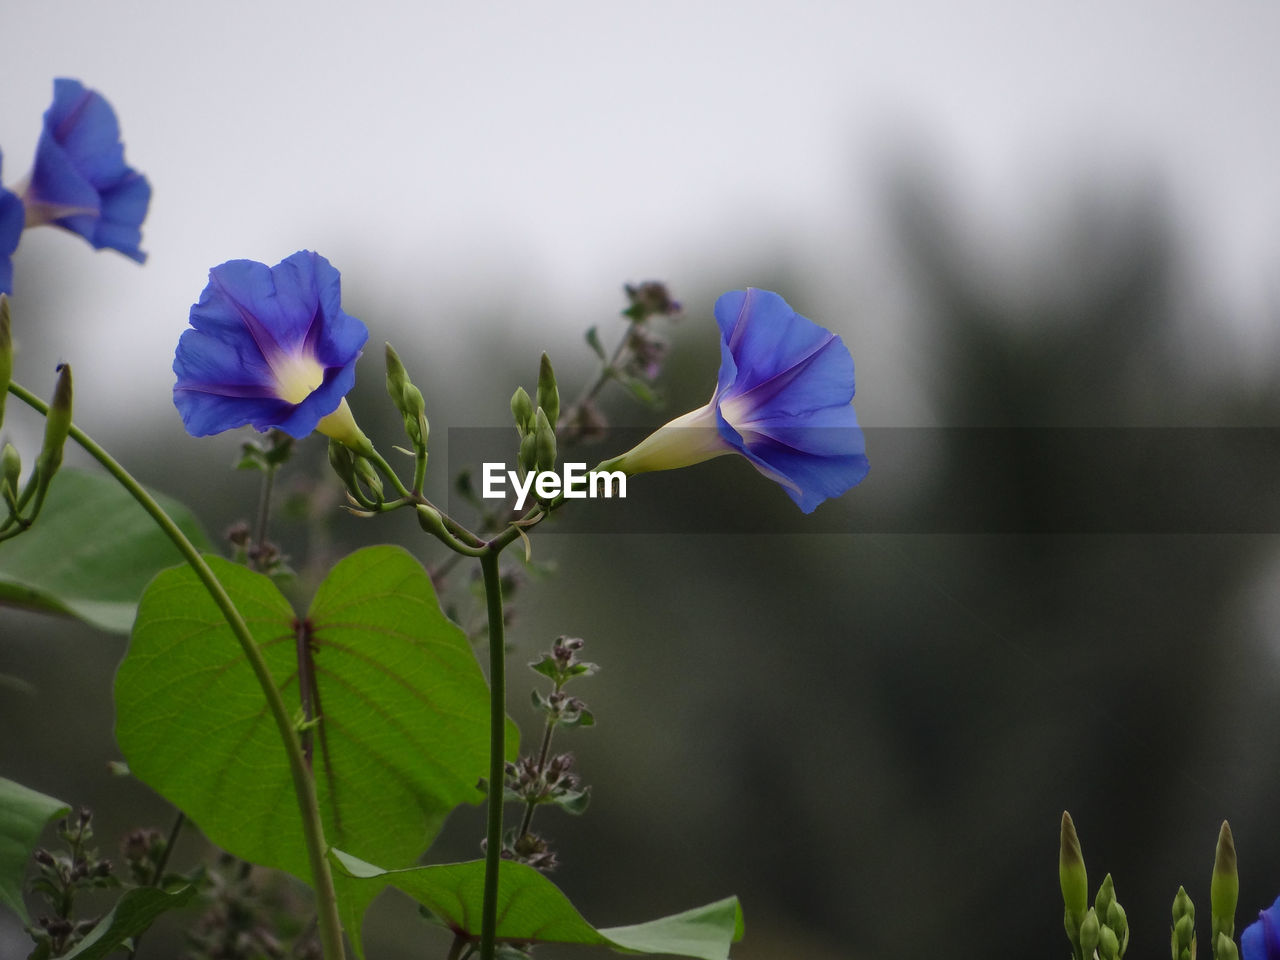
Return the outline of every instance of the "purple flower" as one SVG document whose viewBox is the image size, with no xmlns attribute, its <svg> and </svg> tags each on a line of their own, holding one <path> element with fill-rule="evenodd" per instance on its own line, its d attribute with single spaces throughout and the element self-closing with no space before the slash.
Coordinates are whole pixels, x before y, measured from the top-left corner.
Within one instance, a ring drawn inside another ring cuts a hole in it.
<svg viewBox="0 0 1280 960">
<path fill-rule="evenodd" d="M 684 466 L 727 453 L 741 453 L 765 476 L 778 482 L 806 514 L 825 499 L 838 496 L 861 481 L 869 470 L 864 441 L 852 404 L 855 386 L 853 361 L 841 338 L 794 312 L 780 296 L 768 291 L 750 289 L 723 294 L 716 303 L 715 313 L 721 332 L 721 364 L 716 388 L 710 403 L 665 425 L 632 450 L 606 465 L 632 474 Z"/>
<path fill-rule="evenodd" d="M 1244 930 L 1240 940 L 1243 960 L 1280 960 L 1280 896 L 1270 908 L 1259 913 L 1258 920 Z"/>
<path fill-rule="evenodd" d="M 55 79 L 53 103 L 44 115 L 44 127 L 38 142 L 34 167 L 23 195 L 27 226 L 51 223 L 81 235 L 97 249 L 112 248 L 137 261 L 144 262 L 146 255 L 140 250 L 141 228 L 152 192 L 147 179 L 125 163 L 118 122 L 112 107 L 99 93 L 85 88 L 78 80 Z"/>
<path fill-rule="evenodd" d="M 11 257 L 18 245 L 20 235 L 24 227 L 25 217 L 24 206 L 20 198 L 0 185 L 0 293 L 12 294 L 12 268 Z"/>
<path fill-rule="evenodd" d="M 252 260 L 233 260 L 211 269 L 209 283 L 190 312 L 190 327 L 180 338 L 173 366 L 175 374 L 174 401 L 189 434 L 202 437 L 249 424 L 261 432 L 275 427 L 299 439 L 317 429 L 355 447 L 367 445 L 344 398 L 355 382 L 355 363 L 369 334 L 364 324 L 340 309 L 340 273 L 318 254 L 301 250 L 272 268 Z"/>
</svg>

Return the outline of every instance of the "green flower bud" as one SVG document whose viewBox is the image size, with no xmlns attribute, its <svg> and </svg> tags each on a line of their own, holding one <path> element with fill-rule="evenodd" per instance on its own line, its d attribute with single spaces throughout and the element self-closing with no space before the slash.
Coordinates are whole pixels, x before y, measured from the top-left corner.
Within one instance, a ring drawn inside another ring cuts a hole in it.
<svg viewBox="0 0 1280 960">
<path fill-rule="evenodd" d="M 549 422 L 554 427 L 558 422 L 560 407 L 560 403 L 556 377 L 548 356 L 545 352 L 541 356 L 537 392 L 537 406 L 544 411 Z"/>
<path fill-rule="evenodd" d="M 0 453 L 0 488 L 3 492 L 3 498 L 4 502 L 10 502 L 16 498 L 21 470 L 21 459 L 18 450 L 10 443 L 6 443 Z"/>
<path fill-rule="evenodd" d="M 536 434 L 533 430 L 525 433 L 520 443 L 518 461 L 520 468 L 526 473 L 533 471 L 537 466 L 537 445 Z"/>
<path fill-rule="evenodd" d="M 37 465 L 41 473 L 41 484 L 47 484 L 62 462 L 63 449 L 71 426 L 73 394 L 71 368 L 67 363 L 58 366 L 59 375 L 46 419 L 44 441 Z"/>
<path fill-rule="evenodd" d="M 1228 822 L 1224 820 L 1221 826 L 1216 849 L 1210 889 L 1211 915 L 1211 935 L 1215 948 L 1215 960 L 1219 960 L 1216 947 L 1221 932 L 1229 939 L 1234 936 L 1234 916 L 1237 904 L 1239 888 L 1236 854 L 1233 838 Z"/>
<path fill-rule="evenodd" d="M 1193 903 L 1183 887 L 1179 887 L 1173 903 L 1172 911 L 1173 925 L 1171 936 L 1171 953 L 1174 960 L 1194 960 L 1196 949 L 1194 919 L 1195 913 Z"/>
<path fill-rule="evenodd" d="M 1060 833 L 1059 878 L 1064 904 L 1064 923 L 1073 947 L 1079 947 L 1079 932 L 1088 908 L 1088 887 L 1087 874 L 1080 845 L 1073 822 L 1068 812 L 1064 811 L 1061 822 Z"/>
<path fill-rule="evenodd" d="M 1126 912 L 1118 902 L 1113 902 L 1108 908 L 1107 914 L 1104 920 L 1105 925 L 1115 932 L 1119 941 L 1119 950 L 1121 957 L 1126 952 L 1129 939 L 1129 931 Z"/>
<path fill-rule="evenodd" d="M 519 433 L 522 438 L 532 431 L 534 424 L 534 406 L 528 394 L 523 387 L 519 387 L 513 395 L 510 404 L 515 424 Z"/>
<path fill-rule="evenodd" d="M 385 346 L 386 376 L 386 386 L 388 394 L 397 407 L 401 407 L 403 400 L 404 389 L 410 382 L 406 371 L 398 355 L 390 343 L 386 341 Z"/>
<path fill-rule="evenodd" d="M 1239 954 L 1238 949 L 1231 937 L 1224 933 L 1219 933 L 1214 942 L 1214 960 L 1239 960 Z"/>
<path fill-rule="evenodd" d="M 1115 933 L 1109 927 L 1101 926 L 1099 933 L 1099 940 L 1097 950 L 1100 960 L 1119 960 L 1120 954 L 1120 948 L 1119 941 Z"/>
<path fill-rule="evenodd" d="M 424 531 L 436 536 L 444 536 L 447 532 L 441 514 L 433 508 L 424 504 L 419 504 L 416 508 L 418 522 Z"/>
<path fill-rule="evenodd" d="M 1116 901 L 1112 876 L 1108 873 L 1104 878 L 1095 899 L 1095 909 L 1099 917 L 1104 920 L 1107 916 L 1108 910 Z"/>
<path fill-rule="evenodd" d="M 356 457 L 355 462 L 355 475 L 374 496 L 374 500 L 379 503 L 383 502 L 383 487 L 381 479 L 377 471 L 369 460 L 363 457 Z"/>
<path fill-rule="evenodd" d="M 5 404 L 9 385 L 12 379 L 13 357 L 10 310 L 7 296 L 0 292 L 0 424 L 3 424 Z"/>
<path fill-rule="evenodd" d="M 355 484 L 355 458 L 350 448 L 340 441 L 331 438 L 328 443 L 328 458 L 331 466 L 347 488 Z"/>
<path fill-rule="evenodd" d="M 536 458 L 536 466 L 539 471 L 554 471 L 557 455 L 555 434 L 549 416 L 541 406 L 537 411 L 535 420 Z"/>
<path fill-rule="evenodd" d="M 1092 958 L 1100 940 L 1101 927 L 1095 911 L 1090 907 L 1079 930 L 1079 939 L 1083 957 Z"/>
<path fill-rule="evenodd" d="M 425 404 L 423 396 L 417 387 L 410 383 L 405 388 L 404 395 L 405 399 L 404 426 L 407 435 L 416 448 L 425 450 L 429 435 L 429 424 L 425 415 Z"/>
</svg>

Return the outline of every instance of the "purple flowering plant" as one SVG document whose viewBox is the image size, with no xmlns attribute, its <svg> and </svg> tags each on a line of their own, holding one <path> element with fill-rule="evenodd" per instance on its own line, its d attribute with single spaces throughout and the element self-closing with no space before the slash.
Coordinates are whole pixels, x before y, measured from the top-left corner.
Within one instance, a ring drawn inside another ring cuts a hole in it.
<svg viewBox="0 0 1280 960">
<path fill-rule="evenodd" d="M 72 421 L 72 371 L 63 365 L 48 404 L 13 380 L 12 256 L 25 227 L 50 223 L 142 263 L 140 230 L 151 199 L 149 181 L 125 162 L 117 116 L 101 94 L 65 78 L 57 81 L 28 182 L 0 192 L 0 427 L 8 394 L 45 416 L 44 440 L 28 471 L 12 443 L 0 449 L 0 544 L 49 536 L 78 563 L 86 532 L 49 491 L 97 482 L 62 470 L 63 446 L 71 439 L 106 469 L 102 484 L 139 503 L 184 564 L 166 570 L 140 533 L 136 565 L 123 541 L 94 577 L 132 577 L 137 589 L 113 614 L 49 587 L 44 606 L 131 635 L 114 682 L 117 742 L 131 773 L 172 804 L 177 816 L 168 834 L 141 831 L 123 844 L 130 873 L 121 883 L 93 850 L 90 814 L 0 778 L 0 807 L 25 810 L 31 849 L 43 824 L 58 819 L 66 853 L 25 850 L 18 871 L 0 850 L 0 903 L 23 917 L 39 958 L 136 950 L 150 920 L 206 896 L 210 881 L 226 901 L 235 884 L 203 864 L 178 873 L 168 859 L 178 833 L 193 824 L 229 855 L 301 878 L 314 891 L 314 922 L 294 946 L 295 955 L 363 958 L 362 923 L 371 899 L 390 886 L 418 901 L 448 932 L 447 960 L 512 958 L 545 941 L 607 946 L 621 951 L 724 960 L 742 933 L 742 910 L 733 896 L 647 923 L 605 928 L 590 925 L 550 879 L 560 854 L 534 826 L 542 808 L 581 815 L 591 796 L 569 753 L 551 751 L 552 739 L 594 724 L 595 712 L 580 696 L 581 681 L 596 672 L 580 638 L 560 637 L 531 662 L 541 729 L 526 750 L 506 712 L 509 604 L 520 569 L 506 549 L 519 543 L 529 564 L 538 527 L 573 504 L 568 480 L 554 476 L 568 449 L 605 427 L 596 398 L 612 383 L 649 402 L 668 350 L 656 327 L 683 309 L 658 282 L 626 287 L 625 327 L 610 351 L 594 327 L 586 335 L 600 366 L 568 404 L 546 353 L 532 389 L 514 390 L 508 452 L 520 498 L 488 503 L 464 474 L 454 481 L 476 516 L 456 516 L 426 495 L 431 433 L 425 398 L 394 348 L 385 346 L 385 384 L 412 466 L 396 470 L 357 423 L 351 396 L 370 330 L 343 308 L 340 271 L 316 251 L 299 250 L 273 266 L 242 258 L 214 265 L 182 328 L 175 309 L 172 404 L 192 438 L 252 427 L 239 465 L 262 473 L 255 515 L 228 534 L 230 559 L 214 555 L 189 510 L 157 499 Z M 709 400 L 599 464 L 595 474 L 624 480 L 733 453 L 775 484 L 807 515 L 868 477 L 866 441 L 854 409 L 855 361 L 841 336 L 795 311 L 780 294 L 750 287 L 722 294 L 710 310 L 719 331 L 719 366 Z M 437 555 L 429 569 L 400 546 L 367 546 L 331 565 L 304 613 L 280 589 L 291 577 L 286 556 L 270 538 L 274 480 L 315 432 L 327 437 L 326 456 L 352 524 L 400 515 Z M 1092 900 L 1076 827 L 1064 813 L 1058 854 L 1065 927 L 1074 960 L 1120 960 L 1129 946 L 1129 924 L 1109 874 Z M 1280 960 L 1280 899 L 1235 939 L 1238 886 L 1233 838 L 1223 823 L 1209 889 L 1209 952 L 1215 960 Z M 226 915 L 253 916 L 236 948 L 274 957 L 283 952 L 248 896 L 190 930 L 201 957 L 228 957 Z M 446 817 L 468 803 L 486 807 L 482 856 L 464 863 L 419 865 Z M 441 593 L 470 594 L 452 571 L 478 569 L 487 660 L 482 671 L 469 637 L 444 610 Z M 1195 960 L 1197 915 L 1189 893 L 1180 888 L 1173 902 L 1173 960 Z M 78 892 L 119 886 L 117 908 L 101 920 L 76 917 Z M 44 897 L 49 913 L 32 921 L 24 894 Z"/>
<path fill-rule="evenodd" d="M 506 620 L 519 569 L 503 551 L 518 542 L 530 563 L 533 533 L 556 512 L 572 508 L 571 485 L 544 487 L 570 447 L 604 427 L 597 396 L 615 382 L 650 404 L 668 349 L 657 327 L 682 311 L 660 282 L 626 287 L 625 327 L 610 351 L 593 327 L 587 339 L 600 361 L 593 379 L 563 406 L 556 371 L 543 353 L 533 388 L 512 397 L 511 474 L 532 496 L 517 500 L 464 496 L 476 516 L 456 517 L 426 496 L 430 428 L 424 396 L 389 343 L 385 350 L 386 391 L 402 423 L 411 469 L 395 470 L 359 426 L 349 401 L 370 330 L 343 308 L 340 272 L 320 254 L 302 249 L 272 266 L 242 258 L 215 265 L 175 339 L 173 403 L 188 434 L 200 438 L 250 426 L 240 465 L 263 473 L 255 518 L 228 533 L 231 559 L 212 556 L 189 510 L 157 500 L 72 421 L 72 371 L 64 365 L 49 403 L 13 381 L 13 319 L 7 297 L 0 293 L 0 390 L 45 415 L 45 438 L 29 471 L 12 443 L 0 454 L 0 542 L 86 536 L 82 524 L 66 522 L 57 491 L 99 482 L 139 503 L 185 564 L 157 571 L 154 549 L 131 570 L 128 538 L 116 537 L 110 563 L 93 577 L 134 577 L 137 592 L 118 609 L 78 602 L 48 587 L 48 604 L 132 636 L 114 681 L 117 742 L 131 772 L 181 811 L 169 833 L 141 832 L 124 843 L 130 874 L 122 883 L 93 851 L 88 811 L 61 824 L 64 855 L 37 848 L 29 891 L 46 899 L 50 911 L 32 923 L 23 899 L 23 878 L 0 856 L 0 901 L 19 911 L 41 957 L 137 946 L 149 920 L 200 895 L 205 867 L 175 875 L 168 858 L 175 836 L 190 822 L 236 858 L 301 877 L 315 892 L 314 944 L 294 945 L 332 960 L 362 953 L 364 907 L 384 887 L 394 885 L 432 911 L 450 932 L 449 958 L 513 956 L 541 939 L 720 960 L 743 932 L 735 897 L 647 923 L 605 929 L 588 924 L 549 878 L 559 854 L 533 823 L 542 806 L 581 815 L 591 797 L 569 753 L 550 751 L 553 733 L 595 723 L 578 687 L 597 667 L 582 658 L 584 640 L 561 636 L 531 666 L 543 688 L 532 693 L 541 718 L 540 748 L 522 753 L 506 711 Z M 713 310 L 722 335 L 720 371 L 712 400 L 600 468 L 612 480 L 734 452 L 783 488 L 805 514 L 863 480 L 868 462 L 853 406 L 854 364 L 840 337 L 796 313 L 776 294 L 750 288 L 721 297 Z M 140 229 L 150 201 L 149 181 L 126 163 L 116 114 L 104 98 L 76 80 L 57 80 L 29 179 L 0 195 L 0 282 L 11 291 L 13 253 L 24 228 L 49 223 L 142 262 Z M 313 432 L 328 437 L 327 458 L 354 518 L 400 514 L 451 555 L 428 571 L 401 547 L 372 546 L 345 557 L 328 571 L 305 615 L 297 614 L 278 586 L 289 579 L 288 560 L 270 538 L 274 479 Z M 483 857 L 463 864 L 417 866 L 447 815 L 465 803 L 486 805 Z M 478 567 L 488 654 L 484 672 L 468 637 L 445 613 L 437 592 L 450 590 L 450 570 Z M 117 911 L 100 922 L 76 917 L 77 890 L 122 885 Z M 37 827 L 64 805 L 0 778 L 0 802 L 33 810 Z M 97 459 L 109 476 L 95 479 L 60 469 L 68 439 Z M 209 957 L 225 955 L 217 922 L 201 920 L 190 936 Z M 273 956 L 279 946 L 265 934 L 255 948 Z"/>
</svg>

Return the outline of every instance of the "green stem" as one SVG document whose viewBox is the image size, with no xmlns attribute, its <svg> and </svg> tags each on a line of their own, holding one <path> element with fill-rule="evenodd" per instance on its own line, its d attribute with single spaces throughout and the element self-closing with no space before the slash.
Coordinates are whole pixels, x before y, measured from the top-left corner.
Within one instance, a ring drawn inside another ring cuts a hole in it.
<svg viewBox="0 0 1280 960">
<path fill-rule="evenodd" d="M 341 925 L 337 910 L 337 900 L 314 782 L 306 766 L 297 732 L 261 653 L 238 609 L 199 552 L 175 523 L 137 481 L 99 445 L 73 424 L 68 435 L 104 467 L 136 500 L 176 546 L 219 608 L 239 643 L 260 685 L 284 746 L 301 818 L 316 897 L 323 952 L 326 960 L 340 960 L 344 957 Z M 47 415 L 49 406 L 17 383 L 10 383 L 9 392 L 43 415 Z"/>
<path fill-rule="evenodd" d="M 497 900 L 502 842 L 502 823 L 505 782 L 505 652 L 503 600 L 499 569 L 500 546 L 492 546 L 480 559 L 487 602 L 488 636 L 490 664 L 491 730 L 489 775 L 487 798 L 487 831 L 481 931 L 481 960 L 493 960 L 496 944 Z"/>
<path fill-rule="evenodd" d="M 264 567 L 262 560 L 264 554 L 270 510 L 270 506 L 274 477 L 277 468 L 274 464 L 266 467 L 260 491 L 260 496 L 257 517 L 251 543 L 249 557 L 253 569 L 261 573 Z"/>
</svg>

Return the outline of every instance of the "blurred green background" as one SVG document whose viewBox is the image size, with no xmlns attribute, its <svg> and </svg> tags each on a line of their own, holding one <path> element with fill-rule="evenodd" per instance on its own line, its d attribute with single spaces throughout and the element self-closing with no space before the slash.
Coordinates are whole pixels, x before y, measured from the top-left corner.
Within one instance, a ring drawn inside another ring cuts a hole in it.
<svg viewBox="0 0 1280 960">
<path fill-rule="evenodd" d="M 129 154 L 157 185 L 144 270 L 45 231 L 25 239 L 16 261 L 20 380 L 47 393 L 55 360 L 72 360 L 82 381 L 77 418 L 145 481 L 194 505 L 214 536 L 255 510 L 256 475 L 230 472 L 241 436 L 191 441 L 168 406 L 164 368 L 208 265 L 238 255 L 275 262 L 300 246 L 316 247 L 344 272 L 345 308 L 395 344 L 425 395 L 433 428 L 433 490 L 444 496 L 447 428 L 504 425 L 513 386 L 532 386 L 539 351 L 551 352 L 566 396 L 593 371 L 581 330 L 621 331 L 621 282 L 663 278 L 686 307 L 663 381 L 666 411 L 649 414 L 614 392 L 604 404 L 612 423 L 645 428 L 707 401 L 719 360 L 711 304 L 726 288 L 764 286 L 844 337 L 858 365 L 858 413 L 868 426 L 1206 428 L 1280 426 L 1274 280 L 1276 205 L 1266 178 L 1265 71 L 1255 49 L 1272 16 L 1242 3 L 1205 24 L 1173 13 L 1149 34 L 1142 16 L 1004 22 L 989 46 L 965 46 L 997 20 L 994 4 L 950 36 L 924 4 L 917 25 L 805 3 L 789 22 L 779 6 L 747 6 L 741 96 L 691 71 L 723 20 L 710 6 L 684 20 L 667 5 L 595 15 L 557 6 L 542 25 L 456 24 L 443 6 L 414 19 L 395 5 L 325 26 L 271 22 L 263 36 L 232 16 L 202 32 L 194 15 L 152 8 L 100 50 L 90 14 L 44 64 L 28 52 L 5 67 L 5 182 L 18 178 L 51 75 L 81 75 L 117 103 Z M 583 637 L 603 672 L 582 685 L 599 725 L 563 736 L 594 796 L 585 818 L 539 813 L 564 862 L 555 879 L 595 924 L 625 924 L 737 892 L 747 913 L 742 959 L 1066 955 L 1055 869 L 1059 815 L 1073 812 L 1094 885 L 1110 870 L 1133 930 L 1132 956 L 1162 952 L 1176 886 L 1184 883 L 1205 917 L 1214 838 L 1229 818 L 1241 857 L 1240 928 L 1280 892 L 1278 554 L 1272 523 L 1229 533 L 1042 532 L 1053 478 L 1018 444 L 991 462 L 991 488 L 963 484 L 964 508 L 1010 534 L 904 532 L 866 518 L 926 515 L 974 474 L 960 447 L 931 450 L 914 475 L 876 457 L 867 482 L 801 523 L 785 495 L 735 457 L 652 479 L 654 526 L 697 534 L 542 534 L 534 550 L 554 571 L 515 596 L 510 712 L 532 733 L 523 663 L 561 633 Z M 143 785 L 113 778 L 110 685 L 124 642 L 69 623 L 0 610 L 0 671 L 31 687 L 0 687 L 0 774 L 97 812 L 103 845 L 138 824 L 166 828 L 172 814 Z M 341 513 L 319 440 L 303 443 L 280 488 L 320 504 L 306 519 L 280 512 L 275 535 L 300 565 L 303 598 L 317 561 L 369 541 L 398 540 L 432 563 L 440 552 L 400 516 L 360 522 Z M 1234 234 L 1227 199 L 1183 193 L 1184 158 L 1162 142 L 1090 136 L 1132 116 L 1135 130 L 1159 118 L 1205 149 L 1253 229 L 1252 261 L 1216 241 Z M 975 101 L 973 116 L 897 113 L 891 92 L 878 101 L 893 121 L 868 138 L 847 65 L 880 40 L 876 77 Z M 695 113 L 788 124 L 788 106 L 806 123 L 776 145 L 784 160 L 735 147 L 709 162 Z M 443 956 L 448 943 L 388 894 L 367 927 L 371 957 Z M 442 162 L 362 115 L 366 107 L 429 116 L 411 143 L 440 140 L 485 171 L 480 185 L 407 172 Z M 1172 107 L 1202 62 L 1232 64 L 1212 89 L 1249 137 L 1202 125 Z M 465 50 L 520 43 L 520 70 L 489 56 L 449 87 L 415 48 L 445 50 L 453 28 Z M 387 447 L 399 437 L 371 347 L 351 402 L 366 430 Z M 1064 131 L 1036 152 L 1044 128 L 982 109 L 1083 88 L 1077 112 L 1046 117 Z M 328 132 L 292 125 L 275 140 L 236 134 L 306 100 L 310 81 L 340 121 Z M 481 812 L 464 809 L 450 821 L 433 859 L 476 856 Z M 1196 473 L 1199 498 L 1245 497 L 1270 519 L 1275 491 L 1237 488 L 1212 469 Z M 958 157 L 1012 142 L 1029 150 L 1003 159 L 984 194 Z M 22 3 L 0 17 L 9 35 L 31 36 L 53 13 Z M 146 956 L 180 955 L 179 921 L 145 945 Z M 897 136 L 899 118 L 975 137 Z M 14 412 L 4 430 L 30 448 L 39 424 Z M 997 71 L 966 87 L 949 68 L 971 60 Z M 22 934 L 1 917 L 0 956 L 21 956 Z M 743 172 L 726 195 L 703 199 L 706 178 Z M 352 158 L 358 141 L 380 145 L 389 170 Z M 1140 491 L 1155 506 L 1189 489 L 1173 483 Z M 439 196 L 476 215 L 460 240 L 457 224 Z M 769 102 L 759 92 L 794 71 L 801 80 Z M 506 191 L 539 200 L 505 220 Z M 177 850 L 180 866 L 204 853 L 191 834 Z M 639 163 L 613 169 L 601 141 Z M 383 51 L 387 75 L 360 72 Z M 791 192 L 756 194 L 785 175 Z M 735 508 L 752 534 L 730 533 Z"/>
</svg>

